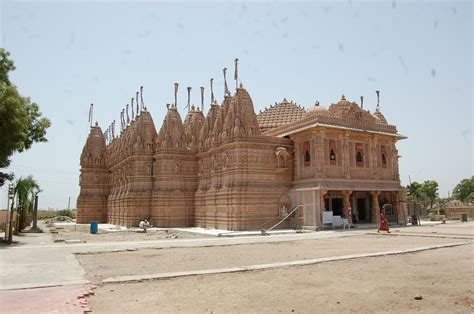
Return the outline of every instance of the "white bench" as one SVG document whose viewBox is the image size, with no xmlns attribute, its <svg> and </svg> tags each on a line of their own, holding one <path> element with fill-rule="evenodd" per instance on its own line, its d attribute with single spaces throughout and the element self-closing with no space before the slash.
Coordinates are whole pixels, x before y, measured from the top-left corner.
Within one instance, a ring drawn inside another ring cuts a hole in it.
<svg viewBox="0 0 474 314">
<path fill-rule="evenodd" d="M 332 224 L 333 228 L 335 227 L 339 227 L 339 226 L 343 227 L 344 230 L 346 226 L 350 229 L 350 227 L 348 219 L 342 218 L 340 217 L 342 216 L 333 216 Z"/>
</svg>

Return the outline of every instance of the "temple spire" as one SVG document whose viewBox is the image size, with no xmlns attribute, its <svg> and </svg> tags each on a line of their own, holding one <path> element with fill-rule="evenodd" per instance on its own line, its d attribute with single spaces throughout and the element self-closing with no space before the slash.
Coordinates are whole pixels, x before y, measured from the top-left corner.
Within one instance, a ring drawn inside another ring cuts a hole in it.
<svg viewBox="0 0 474 314">
<path fill-rule="evenodd" d="M 192 87 L 187 87 L 187 92 L 188 96 L 187 101 L 187 105 L 186 107 L 188 110 L 189 113 L 191 107 L 190 102 L 190 95 Z"/>
<path fill-rule="evenodd" d="M 143 86 L 141 86 L 140 89 L 140 94 L 141 106 L 141 110 L 144 110 L 145 105 L 144 107 L 143 94 Z"/>
<path fill-rule="evenodd" d="M 200 87 L 201 93 L 201 111 L 204 112 L 204 87 Z"/>
<path fill-rule="evenodd" d="M 213 87 L 213 78 L 211 78 L 210 81 L 211 98 L 211 106 L 214 102 L 214 98 Z"/>
<path fill-rule="evenodd" d="M 174 83 L 174 91 L 175 105 L 174 103 L 175 107 L 176 109 L 177 107 L 177 96 L 179 85 L 178 83 Z"/>
<path fill-rule="evenodd" d="M 112 138 L 115 139 L 115 122 L 117 121 L 113 120 L 112 125 Z"/>
<path fill-rule="evenodd" d="M 236 91 L 238 88 L 238 63 L 239 59 L 237 58 L 233 61 L 235 61 L 235 65 L 234 78 L 236 86 Z"/>
<path fill-rule="evenodd" d="M 227 68 L 224 68 L 223 71 L 224 78 L 225 88 L 225 95 L 230 95 L 230 94 L 227 83 L 226 78 L 226 74 Z"/>
<path fill-rule="evenodd" d="M 133 121 L 134 117 L 134 100 L 132 97 L 131 102 L 131 118 Z"/>
</svg>

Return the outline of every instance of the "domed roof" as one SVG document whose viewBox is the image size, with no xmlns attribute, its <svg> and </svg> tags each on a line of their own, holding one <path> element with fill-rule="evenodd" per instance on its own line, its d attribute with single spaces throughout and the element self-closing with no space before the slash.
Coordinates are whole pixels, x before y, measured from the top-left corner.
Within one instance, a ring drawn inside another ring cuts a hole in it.
<svg viewBox="0 0 474 314">
<path fill-rule="evenodd" d="M 182 121 L 178 111 L 175 106 L 170 106 L 164 119 L 163 124 L 158 134 L 157 143 L 160 148 L 169 148 L 171 149 L 182 148 L 184 143 L 184 131 Z"/>
<path fill-rule="evenodd" d="M 380 107 L 378 106 L 377 105 L 376 110 L 372 115 L 380 122 L 384 124 L 387 124 L 387 120 L 386 119 L 380 110 Z"/>
<path fill-rule="evenodd" d="M 290 123 L 297 121 L 303 118 L 306 112 L 305 109 L 299 106 L 295 103 L 284 98 L 280 103 L 275 103 L 275 105 L 271 105 L 269 109 L 265 108 L 265 110 L 257 115 L 257 119 L 261 130 L 264 131 L 271 129 Z"/>
<path fill-rule="evenodd" d="M 81 154 L 81 166 L 88 166 L 99 167 L 104 165 L 104 153 L 106 149 L 106 145 L 104 136 L 101 129 L 96 122 L 95 126 L 92 126 L 89 134 Z"/>
<path fill-rule="evenodd" d="M 328 109 L 325 107 L 320 105 L 318 100 L 316 103 L 312 107 L 308 109 L 307 114 L 318 112 L 328 112 Z"/>
</svg>

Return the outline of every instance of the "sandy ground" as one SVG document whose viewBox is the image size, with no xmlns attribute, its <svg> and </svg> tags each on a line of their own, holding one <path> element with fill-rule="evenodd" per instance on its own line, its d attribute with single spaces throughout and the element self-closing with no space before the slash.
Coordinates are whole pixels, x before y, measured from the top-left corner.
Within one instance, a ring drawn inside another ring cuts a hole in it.
<svg viewBox="0 0 474 314">
<path fill-rule="evenodd" d="M 198 238 L 209 237 L 205 235 L 186 232 L 173 231 L 149 230 L 146 233 L 133 231 L 107 232 L 100 232 L 96 234 L 90 234 L 88 226 L 74 226 L 61 229 L 56 229 L 57 233 L 51 233 L 53 241 L 58 240 L 79 240 L 82 242 L 106 242 L 129 241 L 161 240 L 166 239 L 191 238 Z"/>
<path fill-rule="evenodd" d="M 145 249 L 133 251 L 115 252 L 107 252 L 76 255 L 79 261 L 86 271 L 86 278 L 95 283 L 100 283 L 104 278 L 129 275 L 152 274 L 164 272 L 221 268 L 290 261 L 345 255 L 351 254 L 376 252 L 407 248 L 414 248 L 438 244 L 462 242 L 467 240 L 439 238 L 380 235 L 362 235 L 340 238 L 296 241 L 289 242 L 254 244 L 193 248 L 151 249 Z"/>
<path fill-rule="evenodd" d="M 223 313 L 282 313 L 303 312 L 307 313 L 324 312 L 420 312 L 458 312 L 471 313 L 474 309 L 474 281 L 473 272 L 474 244 L 465 246 L 432 250 L 409 254 L 333 262 L 314 265 L 242 273 L 199 276 L 123 284 L 108 284 L 99 287 L 93 297 L 89 301 L 95 313 L 126 312 L 133 313 L 146 312 Z"/>
</svg>

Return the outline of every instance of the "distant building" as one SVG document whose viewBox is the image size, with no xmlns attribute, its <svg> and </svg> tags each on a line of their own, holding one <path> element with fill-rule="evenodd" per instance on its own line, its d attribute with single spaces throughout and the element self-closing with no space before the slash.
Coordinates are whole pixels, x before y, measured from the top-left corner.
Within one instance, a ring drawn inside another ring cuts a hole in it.
<svg viewBox="0 0 474 314">
<path fill-rule="evenodd" d="M 250 94 L 241 85 L 233 96 L 227 93 L 222 104 L 212 103 L 205 118 L 202 108 L 191 107 L 183 123 L 175 105 L 170 105 L 160 131 L 156 132 L 150 113 L 145 109 L 128 125 L 121 135 L 107 143 L 98 124 L 92 127 L 81 156 L 80 194 L 77 203 L 77 223 L 87 223 L 93 220 L 127 226 L 136 226 L 142 219 L 149 219 L 154 226 L 165 227 L 195 226 L 233 230 L 246 230 L 267 228 L 280 220 L 283 215 L 299 204 L 304 205 L 298 210 L 297 224 L 313 230 L 322 226 L 322 211 L 331 211 L 356 223 L 378 223 L 380 207 L 384 207 L 391 222 L 407 223 L 405 194 L 400 184 L 396 141 L 406 138 L 398 134 L 395 126 L 388 124 L 378 105 L 373 114 L 343 97 L 340 101 L 325 108 L 318 104 L 307 110 L 285 99 L 256 116 Z M 290 221 L 281 225 L 288 228 Z"/>
</svg>

